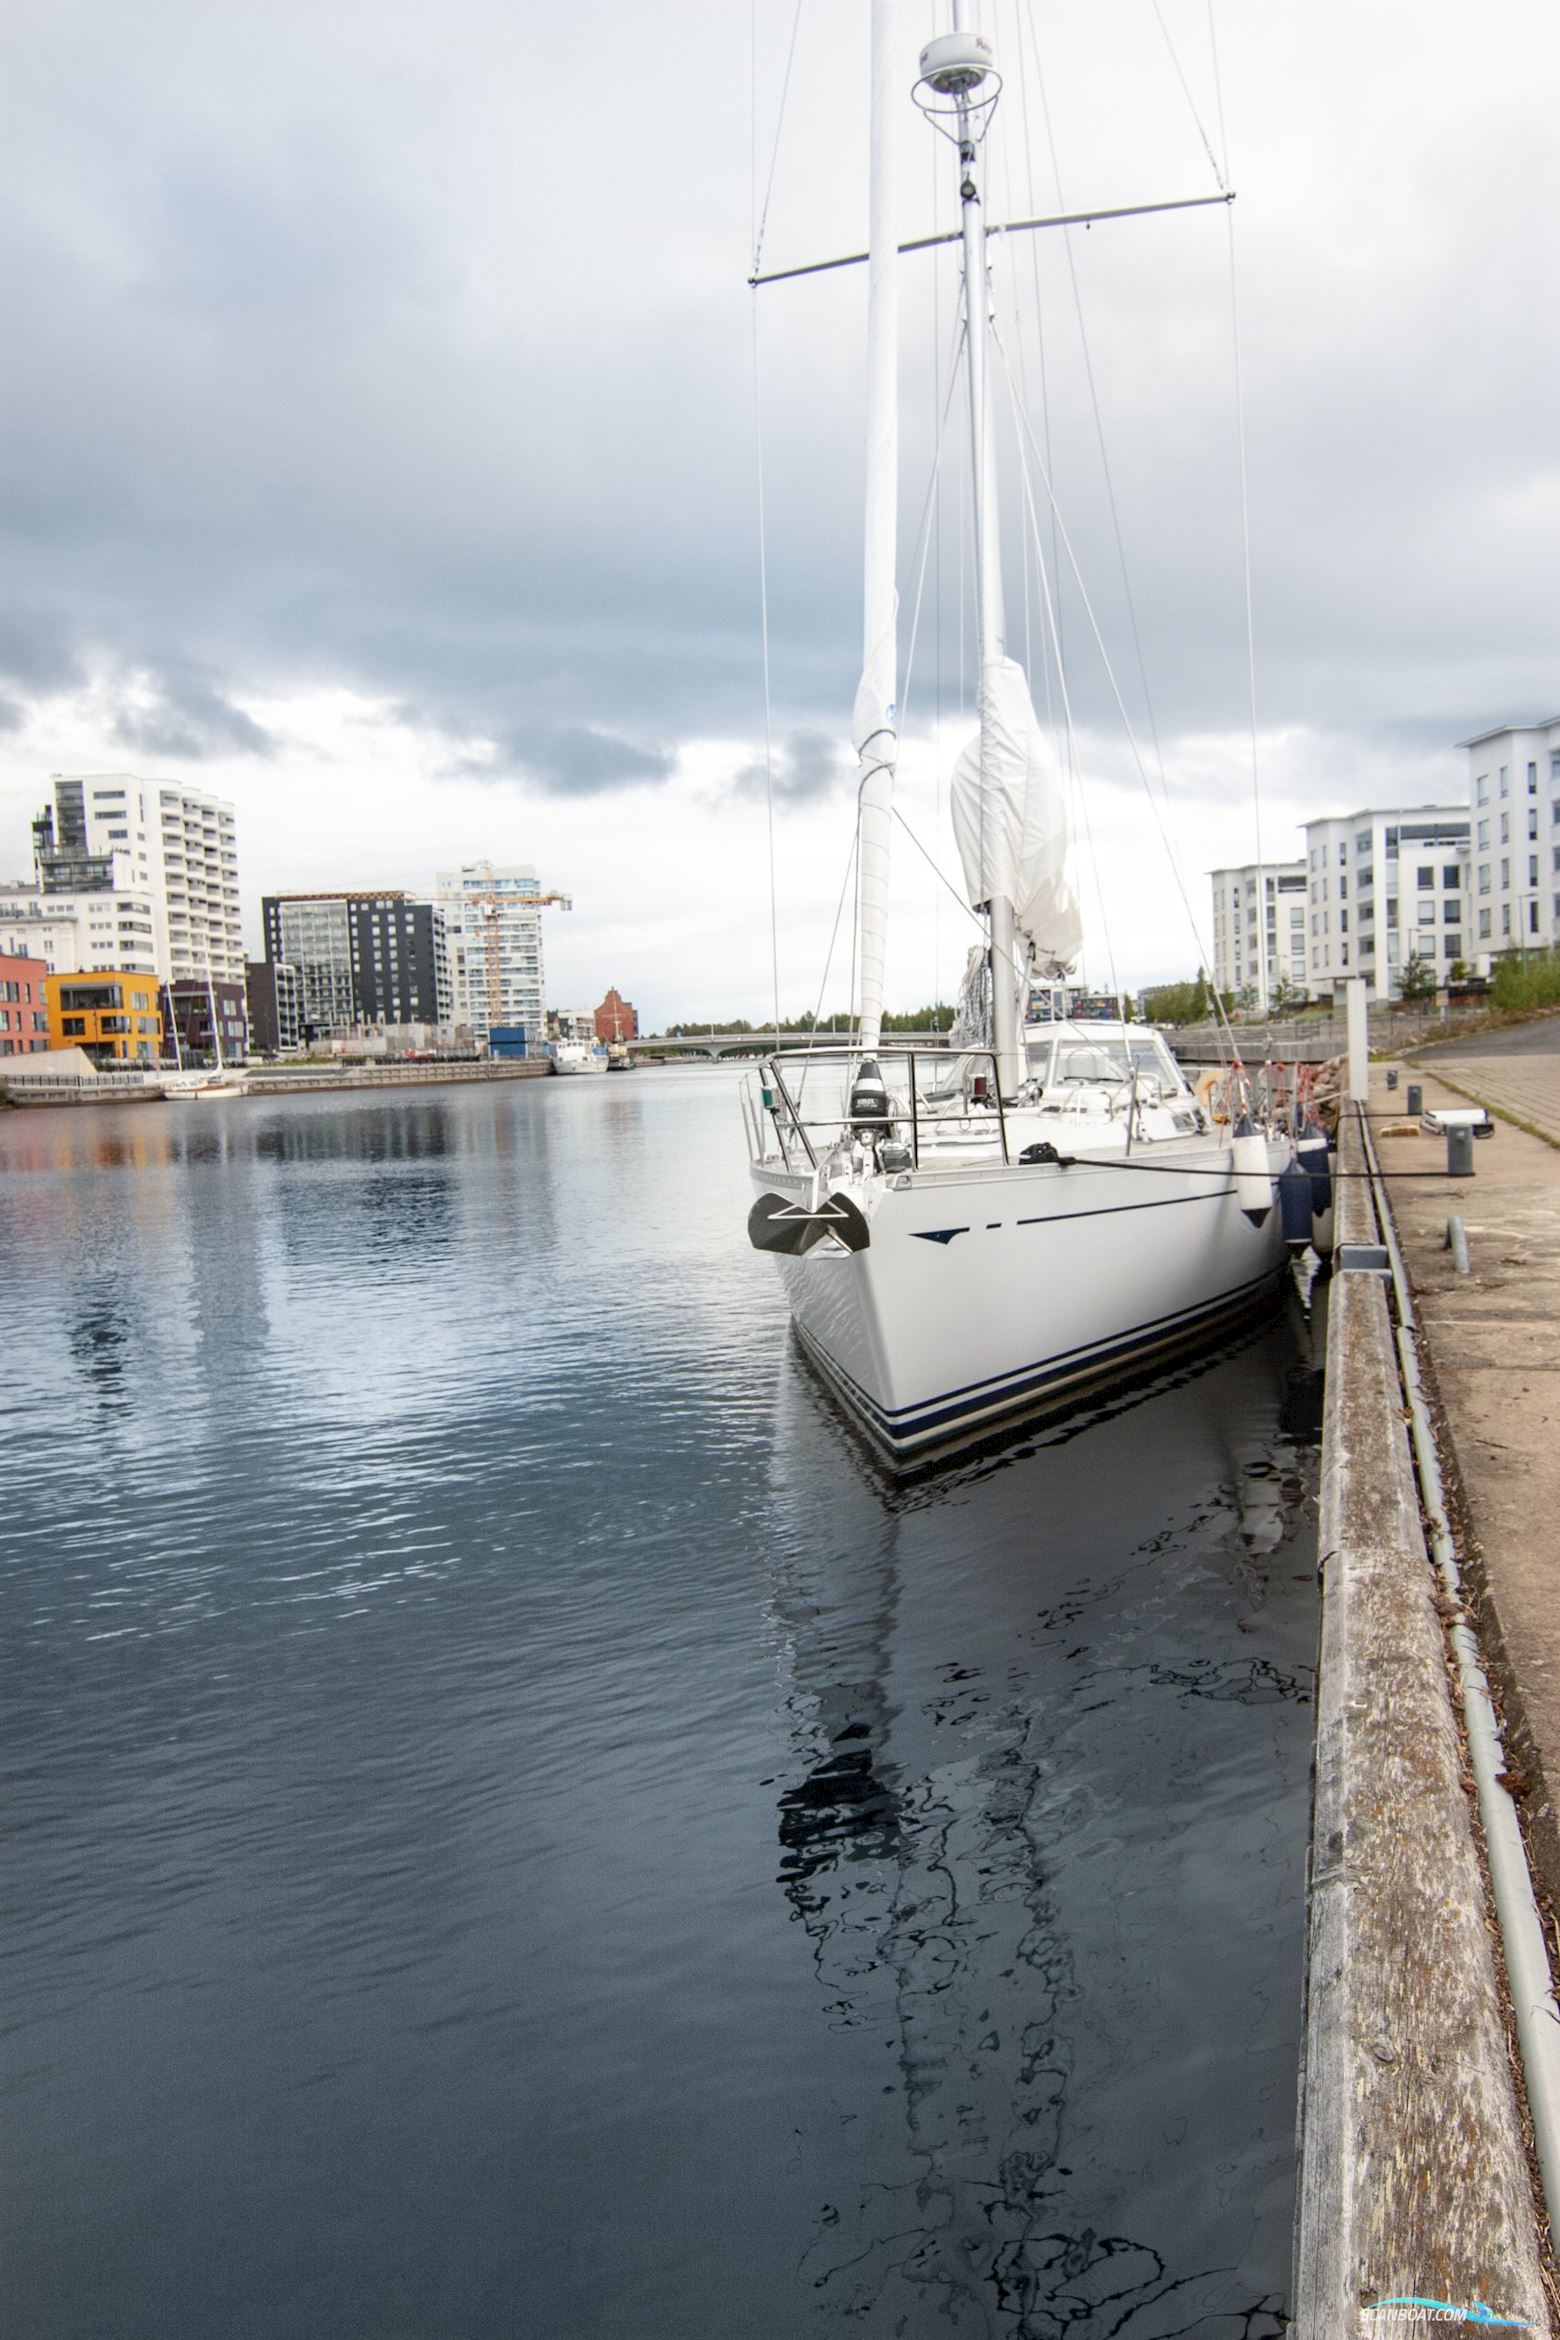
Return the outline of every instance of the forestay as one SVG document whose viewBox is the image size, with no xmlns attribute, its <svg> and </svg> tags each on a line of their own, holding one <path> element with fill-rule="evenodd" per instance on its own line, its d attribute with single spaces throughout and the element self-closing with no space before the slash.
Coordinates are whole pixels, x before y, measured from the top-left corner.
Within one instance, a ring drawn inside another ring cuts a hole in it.
<svg viewBox="0 0 1560 2340">
<path fill-rule="evenodd" d="M 860 1039 L 868 1052 L 878 1045 L 884 999 L 893 785 L 897 750 L 896 569 L 898 472 L 898 261 L 894 202 L 895 0 L 874 0 L 872 20 L 872 94 L 868 319 L 868 396 L 864 600 L 864 664 L 853 715 L 853 738 L 859 759 L 859 877 Z"/>
</svg>

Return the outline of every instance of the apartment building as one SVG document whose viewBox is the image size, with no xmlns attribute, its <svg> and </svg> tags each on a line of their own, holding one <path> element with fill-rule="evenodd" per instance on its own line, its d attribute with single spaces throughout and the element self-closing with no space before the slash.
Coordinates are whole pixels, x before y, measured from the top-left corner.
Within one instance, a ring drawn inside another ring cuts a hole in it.
<svg viewBox="0 0 1560 2340">
<path fill-rule="evenodd" d="M 182 980 L 161 987 L 163 1019 L 162 1040 L 165 1054 L 177 1063 L 217 1061 L 229 1066 L 246 1060 L 250 1043 L 245 988 L 229 982 Z"/>
<path fill-rule="evenodd" d="M 262 900 L 262 924 L 267 961 L 296 970 L 296 1021 L 302 1037 L 312 1039 L 348 1034 L 358 1027 L 421 1024 L 445 1027 L 454 1020 L 454 1000 L 443 912 L 437 905 L 410 899 L 402 891 L 383 890 L 265 896 Z"/>
<path fill-rule="evenodd" d="M 1307 921 L 1307 871 L 1304 859 L 1289 862 L 1239 865 L 1211 872 L 1213 908 L 1213 971 L 1216 987 L 1228 1001 L 1249 992 L 1258 1004 L 1265 965 L 1269 999 L 1284 984 L 1304 991 L 1308 986 Z M 1265 955 L 1260 947 L 1257 908 L 1259 875 L 1265 904 L 1266 938 Z"/>
<path fill-rule="evenodd" d="M 98 1066 L 156 1064 L 162 1051 L 161 988 L 155 975 L 119 968 L 91 968 L 49 975 L 45 980 L 51 1045 L 57 1048 L 81 1047 Z"/>
<path fill-rule="evenodd" d="M 1428 965 L 1442 984 L 1454 963 L 1471 959 L 1476 948 L 1469 927 L 1469 812 L 1463 805 L 1368 809 L 1305 824 L 1308 901 L 1308 985 L 1314 994 L 1354 976 L 1364 976 L 1374 997 L 1399 997 L 1404 973 L 1412 959 Z"/>
<path fill-rule="evenodd" d="M 34 881 L 0 883 L 0 954 L 40 959 L 50 973 L 80 966 L 88 954 L 82 943 L 87 924 L 82 903 L 75 898 L 48 897 Z M 125 955 L 114 948 L 119 910 L 125 911 L 125 951 L 140 971 L 152 971 L 150 902 L 97 897 L 94 904 L 99 914 L 98 941 L 91 955 L 112 958 Z"/>
<path fill-rule="evenodd" d="M 535 868 L 529 865 L 497 865 L 484 861 L 437 874 L 434 891 L 446 925 L 456 1023 L 470 1025 L 479 1043 L 485 1044 L 492 1029 L 525 1029 L 528 1049 L 540 1050 L 546 1026 L 541 911 L 544 899 Z"/>
<path fill-rule="evenodd" d="M 10 952 L 0 936 L 0 1058 L 47 1051 L 51 1046 L 46 986 L 49 969 L 40 958 Z"/>
<path fill-rule="evenodd" d="M 1470 858 L 1472 925 L 1470 956 L 1482 959 L 1514 950 L 1550 946 L 1560 937 L 1560 716 L 1529 727 L 1503 727 L 1461 743 L 1469 757 L 1469 795 L 1472 831 Z"/>
<path fill-rule="evenodd" d="M 76 964 L 153 970 L 163 982 L 196 979 L 243 983 L 243 960 L 235 816 L 231 804 L 204 792 L 126 773 L 52 777 L 49 799 L 32 824 L 38 914 L 73 915 L 77 921 Z"/>
<path fill-rule="evenodd" d="M 246 964 L 246 1001 L 251 1047 L 260 1054 L 271 1056 L 294 1051 L 301 1044 L 303 1023 L 301 986 L 296 968 L 284 961 L 258 960 Z"/>
</svg>

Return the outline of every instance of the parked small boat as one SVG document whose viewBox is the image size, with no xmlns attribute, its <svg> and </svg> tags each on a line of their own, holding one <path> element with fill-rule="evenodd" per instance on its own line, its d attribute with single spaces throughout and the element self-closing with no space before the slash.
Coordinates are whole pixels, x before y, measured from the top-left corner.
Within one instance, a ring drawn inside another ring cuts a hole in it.
<svg viewBox="0 0 1560 2340">
<path fill-rule="evenodd" d="M 551 1044 L 552 1069 L 556 1074 L 577 1075 L 604 1073 L 608 1067 L 608 1052 L 603 1043 L 568 1039 L 562 1039 Z"/>
</svg>

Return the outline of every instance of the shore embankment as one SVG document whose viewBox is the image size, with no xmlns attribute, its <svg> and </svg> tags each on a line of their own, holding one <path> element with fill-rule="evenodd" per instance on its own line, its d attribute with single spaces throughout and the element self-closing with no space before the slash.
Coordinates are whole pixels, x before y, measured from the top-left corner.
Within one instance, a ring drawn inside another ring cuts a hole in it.
<svg viewBox="0 0 1560 2340">
<path fill-rule="evenodd" d="M 547 1076 L 553 1068 L 546 1059 L 526 1059 L 509 1062 L 436 1060 L 412 1063 L 375 1063 L 239 1068 L 230 1074 L 182 1075 L 131 1072 L 88 1075 L 29 1073 L 23 1065 L 0 1080 L 0 1104 L 18 1107 L 65 1106 L 110 1103 L 143 1104 L 176 1100 L 217 1090 L 224 1096 L 245 1097 L 309 1093 L 332 1094 L 389 1088 L 507 1081 Z"/>
<path fill-rule="evenodd" d="M 368 1063 L 312 1071 L 296 1068 L 254 1070 L 246 1074 L 243 1084 L 245 1094 L 258 1095 L 306 1093 L 439 1084 L 504 1081 L 548 1076 L 553 1068 L 546 1059 L 524 1059 L 511 1062 L 438 1060 L 425 1063 Z"/>
<path fill-rule="evenodd" d="M 1299 2340 L 1391 2329 L 1405 2317 L 1433 2312 L 1438 2330 L 1475 2332 L 1497 2319 L 1548 2334 L 1544 2218 L 1529 2156 L 1510 2006 L 1446 1638 L 1450 1602 L 1432 1567 L 1410 1446 L 1388 1279 L 1367 1262 L 1388 1231 L 1378 1222 L 1361 1116 L 1346 1106 L 1340 1131 L 1336 1270 L 1331 1297 L 1320 1531 L 1323 1589 L 1294 2324 Z M 1417 1210 L 1447 1212 L 1448 1184 L 1419 1180 Z M 1415 1166 L 1433 1171 L 1444 1162 L 1444 1141 L 1403 1140 L 1419 1148 Z"/>
</svg>

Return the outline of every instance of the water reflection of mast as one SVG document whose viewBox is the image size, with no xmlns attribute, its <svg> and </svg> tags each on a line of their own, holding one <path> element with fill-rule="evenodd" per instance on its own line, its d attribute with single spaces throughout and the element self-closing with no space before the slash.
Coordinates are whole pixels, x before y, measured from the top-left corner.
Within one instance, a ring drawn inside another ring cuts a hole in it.
<svg viewBox="0 0 1560 2340">
<path fill-rule="evenodd" d="M 1052 2017 L 1074 1986 L 1047 1900 L 1038 1835 L 1044 1780 L 1022 1705 L 1015 1707 L 969 1765 L 962 1731 L 987 1695 L 960 1667 L 940 1666 L 929 1712 L 902 1714 L 891 1692 L 891 1660 L 901 1595 L 900 1549 L 910 1523 L 891 1496 L 886 1513 L 814 1571 L 792 1570 L 774 1603 L 792 1652 L 792 1709 L 804 1775 L 779 1798 L 780 1884 L 810 1939 L 831 2022 L 844 2030 L 888 2022 L 911 2176 L 865 2167 L 859 2203 L 831 2206 L 806 2262 L 818 2286 L 848 2281 L 850 2312 L 919 2300 L 1014 2331 L 1032 2234 L 1057 2156 L 1066 2072 Z M 927 1730 L 926 1764 L 895 1759 L 895 1725 L 909 1744 Z M 939 1778 L 947 1725 L 951 1777 Z"/>
</svg>

